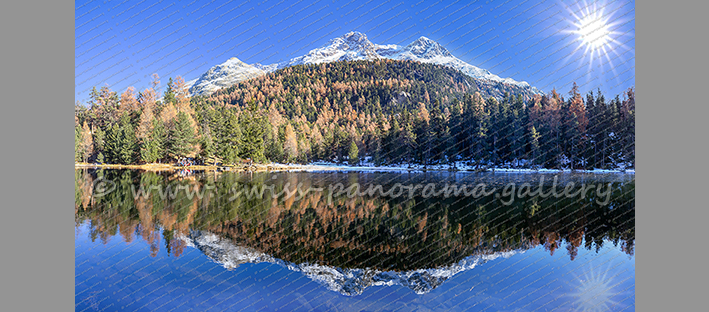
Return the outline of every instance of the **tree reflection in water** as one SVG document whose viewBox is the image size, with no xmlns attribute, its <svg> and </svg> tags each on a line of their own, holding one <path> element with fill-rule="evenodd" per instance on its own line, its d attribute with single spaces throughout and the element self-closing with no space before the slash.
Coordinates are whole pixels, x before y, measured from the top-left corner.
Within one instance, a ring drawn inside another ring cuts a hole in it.
<svg viewBox="0 0 709 312">
<path fill-rule="evenodd" d="M 468 197 L 394 198 L 372 196 L 358 197 L 339 196 L 327 201 L 325 192 L 310 192 L 299 198 L 273 198 L 267 193 L 264 197 L 234 196 L 233 189 L 235 185 L 247 187 L 270 185 L 279 193 L 287 186 L 318 187 L 326 190 L 330 183 L 394 183 L 416 179 L 435 180 L 439 183 L 460 182 L 460 174 L 411 175 L 372 173 L 199 173 L 187 176 L 177 174 L 120 170 L 75 170 L 75 208 L 76 228 L 87 222 L 91 239 L 106 242 L 110 237 L 118 235 L 128 244 L 138 236 L 149 243 L 152 257 L 163 247 L 172 256 L 179 257 L 186 245 L 184 237 L 190 237 L 190 230 L 210 232 L 231 242 L 291 263 L 310 263 L 341 268 L 367 268 L 391 271 L 405 271 L 450 265 L 473 255 L 486 255 L 542 246 L 552 255 L 564 244 L 571 261 L 577 256 L 579 247 L 598 251 L 605 241 L 610 241 L 628 255 L 634 254 L 634 180 L 579 175 L 568 178 L 580 183 L 610 182 L 613 189 L 609 205 L 598 205 L 595 192 L 588 192 L 584 198 L 519 198 L 506 207 L 493 195 L 477 198 Z M 471 179 L 481 179 L 493 185 L 501 185 L 513 179 L 530 179 L 534 177 L 522 175 L 496 175 L 478 176 L 470 174 Z M 157 191 L 147 196 L 134 196 L 141 185 L 175 189 L 179 186 L 189 190 L 163 196 Z M 94 183 L 99 178 L 114 184 L 115 190 L 103 196 L 92 196 Z"/>
</svg>

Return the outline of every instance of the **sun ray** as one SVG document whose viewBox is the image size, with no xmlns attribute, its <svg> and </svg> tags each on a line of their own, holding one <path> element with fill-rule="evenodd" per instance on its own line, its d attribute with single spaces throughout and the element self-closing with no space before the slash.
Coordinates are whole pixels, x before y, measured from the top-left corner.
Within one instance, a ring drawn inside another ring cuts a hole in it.
<svg viewBox="0 0 709 312">
<path fill-rule="evenodd" d="M 617 284 L 613 283 L 613 279 L 608 277 L 609 267 L 599 273 L 592 265 L 584 273 L 582 278 L 576 278 L 579 282 L 577 292 L 572 294 L 575 299 L 574 305 L 576 310 L 583 311 L 608 311 L 610 307 L 620 305 L 614 298 L 618 294 L 616 288 Z"/>
<path fill-rule="evenodd" d="M 628 35 L 633 36 L 633 31 L 617 31 L 635 19 L 628 17 L 629 12 L 619 10 L 628 6 L 629 2 L 593 1 L 579 0 L 573 4 L 567 5 L 560 3 L 568 13 L 563 19 L 567 22 L 567 26 L 557 32 L 566 35 L 575 35 L 574 41 L 579 43 L 564 59 L 563 65 L 573 61 L 573 56 L 580 52 L 583 57 L 575 60 L 582 62 L 578 65 L 587 66 L 586 80 L 590 81 L 593 75 L 600 73 L 606 65 L 610 65 L 613 73 L 617 75 L 612 58 L 624 60 L 624 51 L 633 50 L 623 43 L 619 39 Z M 594 65 L 598 65 L 600 71 L 593 73 Z M 630 12 L 634 11 L 631 6 Z M 611 51 L 615 55 L 610 55 Z"/>
</svg>

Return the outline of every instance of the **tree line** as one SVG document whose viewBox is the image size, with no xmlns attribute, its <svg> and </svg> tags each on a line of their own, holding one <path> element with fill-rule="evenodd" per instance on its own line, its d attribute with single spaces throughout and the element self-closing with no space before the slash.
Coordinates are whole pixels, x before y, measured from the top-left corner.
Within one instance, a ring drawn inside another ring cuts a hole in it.
<svg viewBox="0 0 709 312">
<path fill-rule="evenodd" d="M 443 66 L 409 61 L 379 60 L 343 62 L 288 67 L 261 77 L 241 82 L 206 96 L 190 97 L 187 85 L 181 77 L 169 80 L 161 97 L 155 91 L 160 83 L 156 74 L 151 86 L 140 92 L 131 87 L 119 95 L 108 87 L 94 88 L 86 105 L 77 102 L 75 109 L 76 161 L 123 164 L 172 162 L 188 156 L 206 163 L 230 164 L 248 158 L 261 163 L 266 161 L 308 163 L 318 161 L 359 163 L 363 160 L 379 165 L 412 163 L 428 165 L 463 162 L 483 167 L 598 168 L 634 167 L 634 135 L 635 101 L 633 88 L 608 101 L 600 90 L 582 95 L 575 83 L 566 98 L 555 90 L 545 95 L 513 94 L 506 91 L 502 97 L 487 97 L 489 84 Z"/>
</svg>

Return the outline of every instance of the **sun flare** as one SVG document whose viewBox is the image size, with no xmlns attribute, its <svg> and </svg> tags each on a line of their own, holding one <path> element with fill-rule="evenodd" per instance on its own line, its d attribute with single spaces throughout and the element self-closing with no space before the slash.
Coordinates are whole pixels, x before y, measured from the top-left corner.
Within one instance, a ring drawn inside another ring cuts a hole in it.
<svg viewBox="0 0 709 312">
<path fill-rule="evenodd" d="M 587 81 L 593 80 L 593 68 L 596 67 L 604 72 L 611 71 L 617 81 L 616 64 L 621 63 L 626 63 L 628 59 L 634 58 L 633 49 L 626 45 L 634 39 L 634 31 L 620 31 L 635 21 L 628 12 L 632 10 L 632 2 L 601 0 L 590 1 L 586 0 L 579 0 L 573 5 L 565 7 L 568 14 L 562 17 L 564 22 L 562 28 L 557 33 L 572 40 L 568 45 L 572 51 L 565 56 L 563 63 L 566 65 L 577 62 L 577 70 L 585 71 Z M 586 69 L 582 69 L 585 65 Z"/>
<path fill-rule="evenodd" d="M 602 16 L 594 14 L 592 15 L 587 15 L 579 20 L 577 26 L 578 27 L 577 34 L 579 35 L 579 39 L 590 49 L 596 50 L 604 46 L 609 43 L 611 31 L 609 30 L 609 26 Z"/>
</svg>

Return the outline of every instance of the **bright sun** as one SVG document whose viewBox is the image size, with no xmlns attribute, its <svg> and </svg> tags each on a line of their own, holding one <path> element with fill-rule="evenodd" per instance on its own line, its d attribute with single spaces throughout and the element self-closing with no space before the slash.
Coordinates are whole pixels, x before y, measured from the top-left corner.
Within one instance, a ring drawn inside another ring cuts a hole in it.
<svg viewBox="0 0 709 312">
<path fill-rule="evenodd" d="M 579 28 L 575 33 L 579 34 L 579 38 L 586 46 L 587 50 L 590 49 L 595 51 L 602 48 L 610 42 L 610 36 L 611 32 L 607 23 L 600 14 L 589 14 L 579 19 L 578 23 L 574 24 Z"/>
<path fill-rule="evenodd" d="M 590 78 L 594 63 L 600 67 L 607 65 L 615 75 L 614 59 L 625 63 L 625 52 L 631 50 L 620 38 L 626 36 L 633 36 L 632 32 L 620 32 L 619 28 L 633 20 L 624 15 L 616 16 L 614 15 L 632 9 L 632 2 L 628 3 L 605 0 L 595 0 L 590 3 L 585 0 L 577 0 L 576 5 L 566 6 L 569 15 L 562 17 L 566 25 L 558 32 L 570 38 L 579 44 L 566 57 L 565 62 L 571 61 L 573 55 L 580 51 L 584 60 L 588 65 L 587 78 Z M 610 54 L 615 54 L 612 58 Z"/>
</svg>

